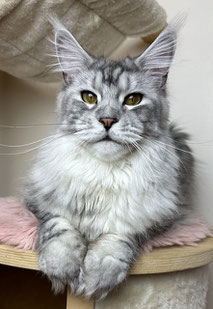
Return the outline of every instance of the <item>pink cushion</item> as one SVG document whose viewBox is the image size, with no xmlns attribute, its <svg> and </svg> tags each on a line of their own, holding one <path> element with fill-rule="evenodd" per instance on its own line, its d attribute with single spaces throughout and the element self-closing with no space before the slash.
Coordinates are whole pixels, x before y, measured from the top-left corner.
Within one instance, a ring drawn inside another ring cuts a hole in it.
<svg viewBox="0 0 213 309">
<path fill-rule="evenodd" d="M 4 244 L 13 245 L 19 248 L 35 250 L 37 238 L 37 229 L 38 221 L 34 215 L 24 207 L 19 199 L 15 197 L 8 197 L 4 198 L 0 198 L 0 242 Z M 178 224 L 163 234 L 155 237 L 143 246 L 143 250 L 147 252 L 151 251 L 155 247 L 169 246 L 176 245 L 189 245 L 193 246 L 197 244 L 197 242 L 209 236 L 212 236 L 210 228 L 207 222 L 206 222 L 198 216 L 194 214 L 190 214 L 184 222 Z"/>
</svg>

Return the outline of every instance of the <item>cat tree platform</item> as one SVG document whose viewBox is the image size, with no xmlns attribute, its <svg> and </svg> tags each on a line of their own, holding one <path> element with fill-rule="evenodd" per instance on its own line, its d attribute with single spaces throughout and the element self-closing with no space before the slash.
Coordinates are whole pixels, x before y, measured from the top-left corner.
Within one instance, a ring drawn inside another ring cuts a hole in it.
<svg viewBox="0 0 213 309">
<path fill-rule="evenodd" d="M 140 256 L 133 266 L 130 271 L 131 276 L 124 285 L 114 292 L 103 301 L 96 304 L 91 300 L 85 300 L 80 297 L 73 296 L 67 288 L 66 308 L 69 309 L 102 309 L 126 308 L 122 303 L 122 293 L 128 294 L 128 299 L 131 299 L 131 291 L 135 290 L 133 282 L 133 288 L 130 284 L 130 295 L 128 292 L 128 282 L 134 278 L 137 282 L 141 278 L 141 283 L 137 287 L 138 292 L 142 300 L 139 299 L 140 307 L 137 303 L 137 299 L 131 306 L 132 309 L 139 308 L 164 308 L 164 305 L 160 306 L 160 303 L 156 303 L 148 307 L 148 303 L 143 303 L 147 298 L 146 286 L 148 283 L 150 298 L 155 301 L 156 296 L 160 302 L 159 294 L 165 299 L 167 293 L 169 293 L 168 289 L 170 285 L 170 280 L 172 280 L 174 289 L 176 282 L 179 289 L 181 284 L 181 289 L 187 288 L 192 281 L 194 295 L 189 296 L 189 292 L 185 296 L 182 292 L 179 306 L 177 298 L 175 304 L 172 308 L 191 308 L 196 309 L 205 308 L 205 302 L 208 283 L 208 270 L 205 266 L 213 261 L 213 238 L 209 237 L 204 240 L 199 242 L 197 246 L 175 246 L 155 249 L 150 253 L 145 253 Z M 0 245 L 0 264 L 10 266 L 34 270 L 39 270 L 38 265 L 38 257 L 36 252 L 27 250 L 22 250 L 6 245 Z M 162 290 L 159 290 L 159 281 L 164 286 L 163 291 L 164 295 L 162 295 Z M 197 305 L 195 302 L 199 294 L 199 300 Z M 150 295 L 150 285 L 153 290 Z M 195 303 L 186 303 L 192 301 Z M 193 293 L 191 288 L 190 293 Z M 184 297 L 188 298 L 185 301 Z M 172 299 L 169 301 L 175 301 Z M 155 296 L 152 295 L 154 292 Z"/>
</svg>

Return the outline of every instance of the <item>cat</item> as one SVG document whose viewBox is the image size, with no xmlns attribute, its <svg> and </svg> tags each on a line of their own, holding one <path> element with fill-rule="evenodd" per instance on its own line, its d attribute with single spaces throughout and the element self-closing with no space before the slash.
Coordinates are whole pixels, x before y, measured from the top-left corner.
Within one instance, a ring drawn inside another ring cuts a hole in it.
<svg viewBox="0 0 213 309">
<path fill-rule="evenodd" d="M 148 239 L 167 230 L 180 220 L 183 220 L 190 206 L 190 188 L 193 181 L 194 161 L 191 150 L 187 144 L 187 136 L 169 122 L 169 107 L 166 88 L 168 73 L 175 53 L 178 27 L 174 24 L 169 24 L 143 54 L 133 58 L 127 57 L 121 61 L 106 60 L 102 57 L 95 57 L 87 53 L 67 29 L 59 21 L 54 21 L 56 52 L 63 78 L 63 87 L 57 98 L 57 110 L 60 123 L 51 142 L 41 145 L 39 153 L 29 175 L 24 195 L 25 206 L 35 214 L 39 221 L 37 250 L 39 254 L 39 266 L 51 281 L 55 292 L 63 291 L 65 286 L 69 285 L 73 293 L 102 299 L 115 287 L 124 281 L 132 264 L 141 253 L 141 247 Z"/>
</svg>

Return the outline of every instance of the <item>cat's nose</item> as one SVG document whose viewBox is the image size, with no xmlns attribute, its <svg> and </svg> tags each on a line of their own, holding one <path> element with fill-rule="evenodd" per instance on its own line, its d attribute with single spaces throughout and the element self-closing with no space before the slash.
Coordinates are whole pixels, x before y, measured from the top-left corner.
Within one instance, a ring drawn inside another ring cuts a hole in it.
<svg viewBox="0 0 213 309">
<path fill-rule="evenodd" d="M 100 122 L 103 124 L 106 130 L 109 130 L 114 123 L 118 122 L 118 120 L 114 118 L 100 118 L 99 121 Z"/>
</svg>

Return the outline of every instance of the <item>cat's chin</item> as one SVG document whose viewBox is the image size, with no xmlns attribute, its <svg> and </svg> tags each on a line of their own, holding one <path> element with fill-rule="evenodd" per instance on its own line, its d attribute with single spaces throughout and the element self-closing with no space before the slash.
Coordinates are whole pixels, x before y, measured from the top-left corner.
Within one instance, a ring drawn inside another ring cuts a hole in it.
<svg viewBox="0 0 213 309">
<path fill-rule="evenodd" d="M 103 140 L 96 143 L 88 145 L 87 147 L 90 154 L 100 160 L 110 162 L 116 161 L 121 159 L 125 157 L 129 152 L 128 148 L 126 146 L 111 140 Z"/>
</svg>

